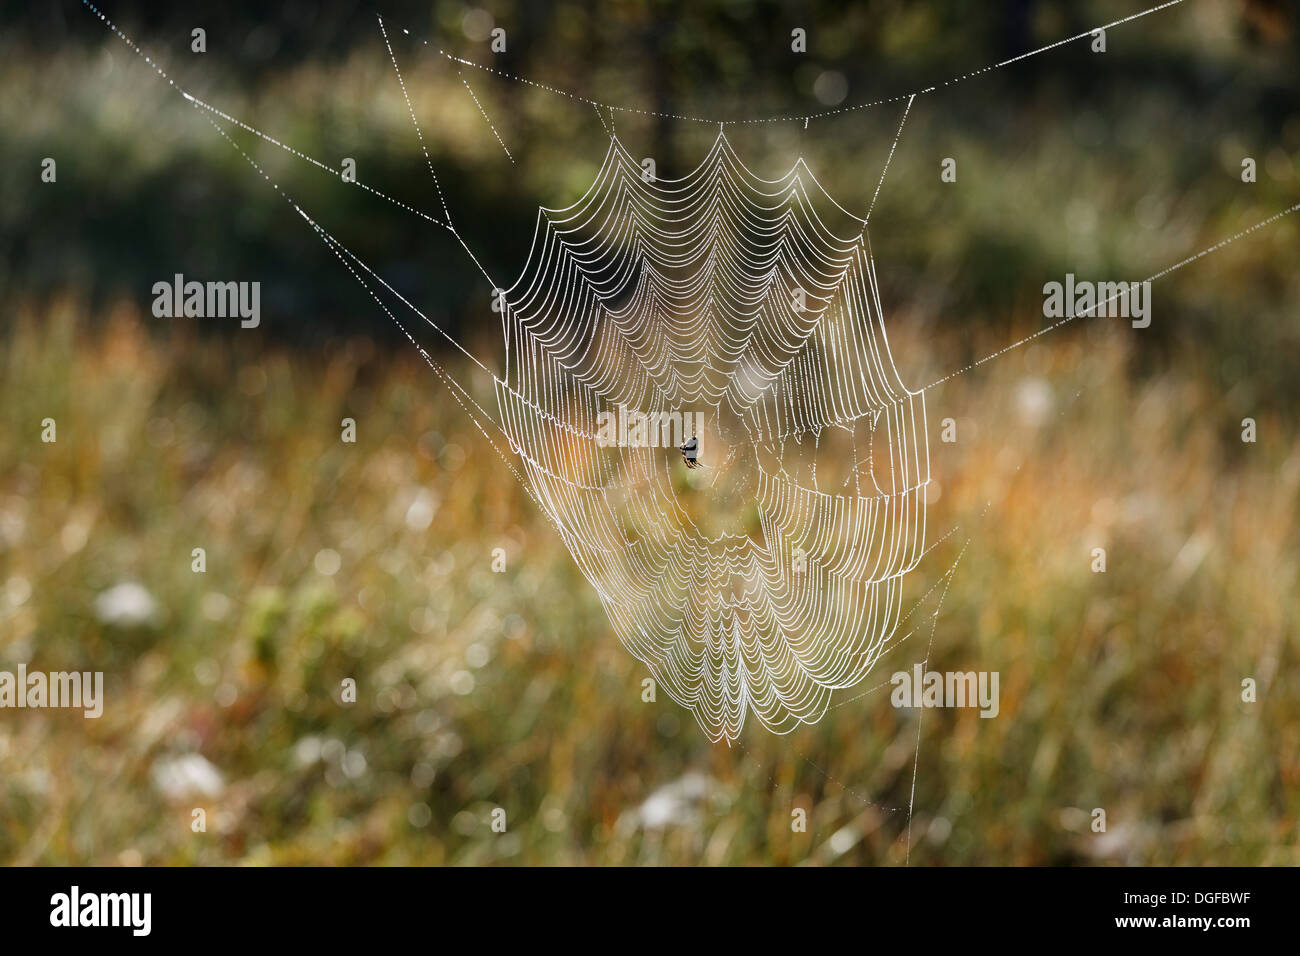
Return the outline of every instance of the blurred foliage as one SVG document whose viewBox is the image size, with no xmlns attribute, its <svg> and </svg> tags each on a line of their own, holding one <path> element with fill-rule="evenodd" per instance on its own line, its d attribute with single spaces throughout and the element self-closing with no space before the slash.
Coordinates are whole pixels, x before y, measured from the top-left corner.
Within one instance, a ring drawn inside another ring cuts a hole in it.
<svg viewBox="0 0 1300 956">
<path fill-rule="evenodd" d="M 899 863 L 904 859 L 918 713 L 890 706 L 888 676 L 928 656 L 930 670 L 998 670 L 1002 713 L 986 721 L 973 710 L 926 711 L 919 726 L 912 863 L 1300 863 L 1300 694 L 1295 581 L 1300 570 L 1300 440 L 1293 421 L 1261 416 L 1257 445 L 1241 445 L 1234 412 L 1196 374 L 1166 369 L 1140 385 L 1124 378 L 1132 331 L 1099 323 L 1077 339 L 1049 338 L 980 374 L 955 378 L 932 404 L 932 421 L 953 413 L 960 441 L 932 444 L 931 553 L 908 583 L 906 639 L 816 725 L 782 738 L 751 724 L 735 746 L 710 745 L 677 704 L 641 701 L 644 670 L 613 638 L 598 602 L 552 531 L 493 452 L 415 358 L 384 356 L 363 340 L 335 343 L 317 357 L 249 344 L 220 352 L 192 334 L 152 340 L 129 306 L 96 320 L 68 304 L 11 322 L 0 385 L 0 669 L 102 669 L 107 676 L 103 718 L 64 711 L 6 711 L 0 723 L 0 861 L 22 863 L 638 863 Z M 127 581 L 145 587 L 158 611 L 136 623 L 105 620 L 96 600 Z M 1108 810 L 1107 834 L 1088 831 L 1093 807 Z M 1108 549 L 1108 572 L 1091 573 L 1092 547 Z M 357 419 L 357 444 L 340 442 L 342 418 Z M 57 443 L 40 442 L 40 419 L 57 420 Z M 919 342 L 900 322 L 899 352 L 916 353 Z M 1240 681 L 1258 681 L 1258 703 L 1241 702 Z M 190 832 L 193 808 L 207 811 L 208 832 Z M 191 571 L 191 551 L 206 548 L 207 572 Z M 791 832 L 792 810 L 807 811 L 807 833 Z M 356 703 L 339 700 L 346 678 L 356 680 Z M 495 808 L 506 810 L 506 834 L 490 829 Z M 493 548 L 505 549 L 506 572 L 492 572 Z"/>
<path fill-rule="evenodd" d="M 105 670 L 108 704 L 100 721 L 60 712 L 5 713 L 0 721 L 0 861 L 30 863 L 903 862 L 918 725 L 876 686 L 923 655 L 909 640 L 817 725 L 781 739 L 751 726 L 736 747 L 711 746 L 672 702 L 641 703 L 642 667 L 614 641 L 595 596 L 501 460 L 331 253 L 212 127 L 77 3 L 6 6 L 0 40 L 0 290 L 0 665 Z M 914 619 L 938 615 L 930 667 L 1001 672 L 1002 717 L 930 710 L 920 721 L 912 863 L 1298 863 L 1297 508 L 1297 223 L 1288 218 L 1158 281 L 1150 330 L 1082 321 L 928 393 L 931 423 L 957 418 L 958 444 L 933 443 L 932 542 L 956 527 L 917 572 Z M 353 155 L 363 183 L 433 215 L 440 209 L 373 14 L 383 12 L 456 227 L 500 284 L 520 271 L 538 208 L 580 197 L 605 154 L 609 117 L 582 103 L 467 66 L 463 71 L 516 161 L 508 161 L 450 63 L 400 30 L 478 63 L 613 104 L 711 118 L 797 115 L 898 96 L 1142 9 L 1133 3 L 959 3 L 588 3 L 486 3 L 510 43 L 499 59 L 481 38 L 484 19 L 470 4 L 225 4 L 202 13 L 123 2 L 103 6 L 185 89 L 332 166 Z M 1300 177 L 1296 12 L 1290 3 L 1193 1 L 1111 31 L 1104 59 L 1075 43 L 916 99 L 871 222 L 891 341 L 909 386 L 924 385 L 1041 327 L 1041 284 L 1064 274 L 1138 279 L 1293 205 Z M 233 138 L 327 228 L 486 361 L 498 342 L 485 284 L 448 233 L 245 133 Z M 741 157 L 771 177 L 803 155 L 833 197 L 855 212 L 869 207 L 904 104 L 893 102 L 810 121 L 728 126 Z M 174 275 L 263 281 L 263 328 L 150 318 L 151 284 Z M 670 177 L 692 168 L 716 134 L 716 125 L 616 113 L 618 136 Z M 157 611 L 135 625 L 107 621 L 95 602 L 124 581 L 142 585 Z M 491 408 L 492 393 L 457 359 L 449 368 Z M 809 28 L 809 55 L 789 54 L 789 29 Z M 189 54 L 189 29 L 208 29 L 209 53 Z M 39 183 L 42 157 L 58 158 L 58 184 Z M 958 184 L 938 182 L 944 156 L 959 159 Z M 1095 806 L 1108 808 L 1109 834 L 1087 831 Z M 1108 573 L 1088 572 L 1094 546 L 1109 549 Z M 1259 444 L 1238 440 L 1244 416 L 1259 420 Z M 358 420 L 358 444 L 339 442 L 341 418 Z M 1239 181 L 1244 155 L 1259 160 L 1259 182 Z M 1244 676 L 1259 680 L 1258 704 L 1239 701 Z M 58 420 L 58 443 L 40 443 L 42 418 Z M 192 808 L 208 809 L 208 833 L 190 832 Z M 791 833 L 791 809 L 808 810 L 808 833 Z M 488 828 L 495 807 L 507 809 L 507 834 Z M 357 681 L 357 703 L 339 703 L 344 678 Z M 508 553 L 507 573 L 490 572 L 495 547 Z M 935 599 L 969 538 L 940 610 Z M 209 569 L 189 570 L 200 545 Z"/>
</svg>

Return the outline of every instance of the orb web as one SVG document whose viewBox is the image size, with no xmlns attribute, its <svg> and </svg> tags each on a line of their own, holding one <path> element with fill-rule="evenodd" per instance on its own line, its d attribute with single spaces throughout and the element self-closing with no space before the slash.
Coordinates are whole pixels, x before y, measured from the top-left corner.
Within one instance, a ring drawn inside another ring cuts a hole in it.
<svg viewBox="0 0 1300 956">
<path fill-rule="evenodd" d="M 928 464 L 924 396 L 905 387 L 890 352 L 864 224 L 836 206 L 800 159 L 785 176 L 767 181 L 746 168 L 721 132 L 700 166 L 679 180 L 655 180 L 613 136 L 599 174 L 585 196 L 567 209 L 541 209 L 526 266 L 503 300 L 506 374 L 495 383 L 500 422 L 529 486 L 602 602 L 617 636 L 714 740 L 737 738 L 749 713 L 778 734 L 822 717 L 833 691 L 860 682 L 897 628 L 904 578 L 923 555 Z M 609 442 L 600 429 L 614 418 L 664 422 L 688 415 L 699 424 L 700 470 L 687 470 L 668 427 L 643 429 L 641 440 Z M 849 230 L 831 228 L 835 218 L 853 221 Z"/>
</svg>

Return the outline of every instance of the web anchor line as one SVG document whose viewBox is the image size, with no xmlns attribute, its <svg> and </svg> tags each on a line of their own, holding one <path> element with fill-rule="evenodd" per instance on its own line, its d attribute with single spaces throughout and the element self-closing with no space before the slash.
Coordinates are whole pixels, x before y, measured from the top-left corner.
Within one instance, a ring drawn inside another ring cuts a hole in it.
<svg viewBox="0 0 1300 956">
<path fill-rule="evenodd" d="M 455 233 L 454 224 L 430 157 L 403 78 L 390 42 L 382 16 L 377 16 L 378 23 L 405 101 L 427 167 L 432 178 L 437 196 L 442 206 L 448 227 Z"/>
<path fill-rule="evenodd" d="M 269 176 L 261 166 L 232 140 L 226 132 L 209 116 L 208 121 L 213 127 L 263 178 L 271 186 L 284 197 L 300 216 L 318 233 L 335 254 L 342 258 L 338 250 L 343 250 L 368 272 L 386 286 L 390 291 L 424 318 L 427 323 L 441 333 L 449 342 L 486 372 L 491 373 L 480 361 L 453 338 L 412 305 L 403 297 L 385 283 L 340 243 L 326 232 L 290 197 Z M 447 384 L 453 397 L 507 466 L 519 481 L 525 492 L 532 499 L 532 492 L 514 467 L 487 433 L 478 419 L 467 407 L 461 395 L 471 403 L 491 422 L 491 417 L 478 404 L 466 389 L 435 362 L 426 350 L 418 344 L 405 327 L 367 286 L 367 290 L 380 306 L 398 326 L 403 333 L 417 349 L 425 361 L 438 377 Z M 89 9 L 113 32 L 149 65 L 153 68 L 160 78 L 167 80 L 168 84 L 197 109 L 206 109 L 212 112 L 221 113 L 190 94 L 180 87 L 141 49 L 123 32 L 88 0 L 83 0 L 83 5 Z M 259 132 L 231 117 L 227 117 L 232 121 L 280 147 L 306 160 L 323 169 L 329 168 L 302 153 Z M 365 288 L 365 281 L 348 265 L 349 269 Z M 450 225 L 438 223 L 450 229 Z M 562 533 L 562 529 L 556 529 Z M 432 221 L 437 222 L 426 216 Z"/>
<path fill-rule="evenodd" d="M 921 740 L 922 723 L 925 710 L 920 708 L 917 715 L 917 736 L 914 757 L 914 764 L 909 798 L 906 837 L 906 845 L 905 866 L 910 866 L 911 835 Z M 922 664 L 923 668 L 928 665 L 933 645 L 939 615 L 955 572 L 970 543 L 968 538 L 952 567 L 939 600 L 938 606 L 933 614 L 929 641 Z"/>
<path fill-rule="evenodd" d="M 1093 37 L 1099 30 L 1109 30 L 1181 4 L 1184 0 L 1166 0 L 1166 2 L 1092 28 L 984 67 L 966 72 L 920 89 L 872 101 L 803 114 L 781 114 L 762 117 L 723 119 L 609 104 L 578 93 L 534 80 L 473 61 L 441 48 L 427 39 L 416 37 L 408 30 L 403 31 L 451 62 L 466 66 L 601 109 L 666 119 L 707 124 L 746 125 L 787 122 L 803 122 L 805 130 L 809 121 L 907 100 L 978 77 L 1079 40 Z"/>
<path fill-rule="evenodd" d="M 905 123 L 915 98 L 916 94 L 913 94 L 908 100 L 899 123 L 895 137 L 892 143 L 877 186 L 872 198 L 863 227 L 864 231 L 870 218 L 884 182 L 889 166 L 892 161 L 895 152 Z"/>
<path fill-rule="evenodd" d="M 364 263 L 320 225 L 270 177 L 260 165 L 231 139 L 228 133 L 209 117 L 210 124 L 289 204 L 295 211 L 317 234 L 417 350 L 430 369 L 442 380 L 467 416 L 510 470 L 534 504 L 538 504 L 526 482 L 489 434 L 479 419 L 466 403 L 472 404 L 484 418 L 502 432 L 501 428 L 464 387 L 433 358 L 426 349 L 419 345 L 411 333 L 344 257 L 346 255 L 403 302 L 423 317 L 423 314 L 379 277 Z M 449 340 L 487 372 L 491 372 L 472 355 L 459 346 L 454 340 Z"/>
<path fill-rule="evenodd" d="M 1068 315 L 1049 325 L 932 382 L 920 390 L 924 392 L 936 387 L 957 376 L 962 375 L 1034 340 L 1058 329 L 1077 318 L 1084 318 L 1122 297 L 1127 292 L 1118 292 L 1073 315 Z M 1142 281 L 1153 282 L 1187 265 L 1222 249 L 1232 243 L 1274 223 L 1300 210 L 1300 203 L 1297 203 L 1153 274 Z"/>
<path fill-rule="evenodd" d="M 517 165 L 508 149 L 479 99 L 465 78 L 462 71 L 458 69 L 458 75 L 469 93 L 483 118 L 512 165 Z"/>
</svg>

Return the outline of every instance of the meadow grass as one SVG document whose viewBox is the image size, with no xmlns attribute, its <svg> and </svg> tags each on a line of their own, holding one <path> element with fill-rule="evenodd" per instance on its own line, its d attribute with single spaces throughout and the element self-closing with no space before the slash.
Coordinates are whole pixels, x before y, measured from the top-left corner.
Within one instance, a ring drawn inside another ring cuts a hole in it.
<svg viewBox="0 0 1300 956">
<path fill-rule="evenodd" d="M 840 693 L 822 722 L 779 738 L 751 722 L 735 745 L 712 744 L 672 700 L 641 701 L 645 669 L 615 639 L 594 593 L 503 462 L 413 352 L 381 352 L 361 339 L 303 353 L 243 336 L 158 335 L 127 307 L 93 317 L 65 301 L 15 315 L 0 351 L 0 668 L 103 670 L 107 701 L 98 721 L 65 711 L 0 711 L 0 862 L 28 864 L 903 863 L 979 863 L 1299 864 L 1300 697 L 1295 638 L 1300 446 L 1292 425 L 1261 417 L 1257 444 L 1242 444 L 1221 399 L 1193 369 L 1133 377 L 1133 335 L 1103 323 L 1057 335 L 930 391 L 932 550 L 908 584 L 902 639 L 860 687 Z M 888 676 L 928 656 L 930 669 L 999 671 L 1000 716 L 936 709 L 919 713 L 890 706 Z M 123 581 L 142 584 L 157 605 L 143 620 L 114 622 L 95 601 Z M 955 341 L 920 340 L 905 321 L 890 329 L 900 355 L 955 348 Z M 940 420 L 956 419 L 957 443 L 938 441 Z M 1107 572 L 1092 573 L 1093 547 L 1107 549 Z M 57 442 L 41 442 L 42 419 L 56 419 Z M 346 417 L 357 420 L 356 444 L 339 439 Z M 1106 833 L 1090 831 L 1094 808 L 1106 809 Z M 1241 701 L 1245 677 L 1257 681 L 1258 702 Z M 344 679 L 356 681 L 356 703 L 339 701 Z M 807 832 L 792 831 L 793 810 L 807 811 Z M 495 808 L 506 811 L 506 833 L 490 828 Z M 196 547 L 206 550 L 206 572 L 191 570 Z M 206 811 L 206 833 L 192 831 L 195 808 Z M 492 572 L 495 548 L 505 549 L 506 571 Z"/>
</svg>

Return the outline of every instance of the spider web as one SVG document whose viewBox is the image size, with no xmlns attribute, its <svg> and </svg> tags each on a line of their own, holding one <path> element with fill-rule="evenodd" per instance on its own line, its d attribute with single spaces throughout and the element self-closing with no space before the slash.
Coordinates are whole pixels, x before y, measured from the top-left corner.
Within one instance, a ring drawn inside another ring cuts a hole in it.
<svg viewBox="0 0 1300 956">
<path fill-rule="evenodd" d="M 923 548 L 928 460 L 923 396 L 904 387 L 889 351 L 876 282 L 863 231 L 837 236 L 817 212 L 829 199 L 801 160 L 780 180 L 763 180 L 742 164 L 721 132 L 699 167 L 680 180 L 653 181 L 614 136 L 595 184 L 568 209 L 541 211 L 529 260 L 502 313 L 509 362 L 496 390 L 502 424 L 537 499 L 598 594 L 619 637 L 673 699 L 689 709 L 712 740 L 736 738 L 750 712 L 768 729 L 783 733 L 823 716 L 833 690 L 854 685 L 868 673 L 898 623 L 904 575 L 916 566 Z M 874 455 L 891 463 L 888 485 L 832 493 L 801 482 L 784 466 L 786 440 L 852 424 L 869 418 Z M 604 448 L 598 440 L 598 417 L 619 406 L 657 414 L 702 406 L 710 408 L 701 444 L 709 473 L 688 485 L 676 450 L 638 445 Z M 747 503 L 758 510 L 758 534 L 723 525 L 712 535 L 697 512 L 733 513 Z"/>
</svg>

